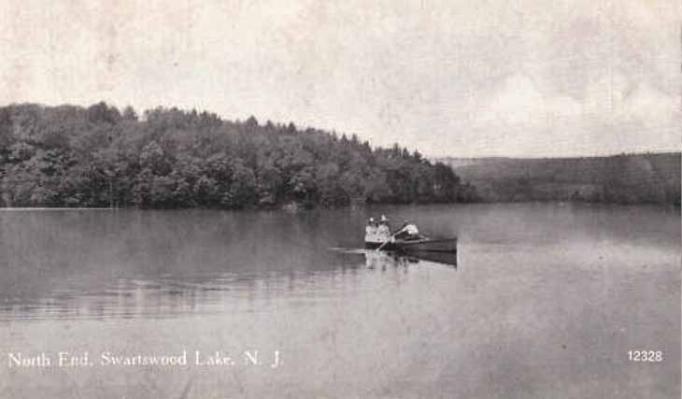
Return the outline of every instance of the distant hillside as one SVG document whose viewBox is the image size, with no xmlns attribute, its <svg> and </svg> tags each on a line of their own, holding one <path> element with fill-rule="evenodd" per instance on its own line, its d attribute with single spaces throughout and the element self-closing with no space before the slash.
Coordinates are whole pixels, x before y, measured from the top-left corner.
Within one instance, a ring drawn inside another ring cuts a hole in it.
<svg viewBox="0 0 682 399">
<path fill-rule="evenodd" d="M 446 158 L 437 160 L 451 166 L 456 174 L 476 187 L 478 195 L 485 201 L 565 201 L 570 200 L 596 202 L 627 203 L 668 203 L 680 205 L 681 153 L 659 153 L 657 154 L 628 154 L 604 157 L 527 159 L 503 158 Z"/>
</svg>

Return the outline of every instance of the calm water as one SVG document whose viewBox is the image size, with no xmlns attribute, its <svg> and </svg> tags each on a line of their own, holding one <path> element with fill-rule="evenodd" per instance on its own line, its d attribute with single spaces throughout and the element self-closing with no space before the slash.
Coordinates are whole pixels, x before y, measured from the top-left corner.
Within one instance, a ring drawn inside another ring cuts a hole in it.
<svg viewBox="0 0 682 399">
<path fill-rule="evenodd" d="M 194 211 L 1 211 L 0 220 L 0 398 L 187 398 L 280 397 L 303 398 L 680 398 L 680 212 L 652 207 L 617 207 L 549 204 L 499 205 L 400 207 L 297 213 Z M 360 252 L 364 222 L 369 215 L 388 214 L 398 223 L 411 218 L 428 234 L 459 237 L 458 266 L 393 258 Z M 188 351 L 187 366 L 101 366 L 101 353 L 119 355 L 177 355 Z M 9 354 L 35 355 L 43 352 L 52 359 L 52 367 L 10 368 Z M 234 366 L 195 366 L 195 351 L 231 355 Z M 647 364 L 627 361 L 627 350 L 661 350 L 663 362 Z M 93 366 L 55 367 L 60 350 L 82 356 L 86 351 Z M 249 363 L 244 352 L 258 351 L 259 364 Z M 279 350 L 279 367 L 270 367 Z"/>
</svg>

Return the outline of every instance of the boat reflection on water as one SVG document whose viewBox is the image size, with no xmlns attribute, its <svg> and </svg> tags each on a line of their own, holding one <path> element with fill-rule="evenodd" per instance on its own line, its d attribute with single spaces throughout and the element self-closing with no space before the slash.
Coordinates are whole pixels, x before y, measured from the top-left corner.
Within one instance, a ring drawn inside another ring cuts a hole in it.
<svg viewBox="0 0 682 399">
<path fill-rule="evenodd" d="M 366 267 L 370 269 L 378 269 L 385 270 L 389 268 L 405 268 L 411 265 L 428 264 L 430 263 L 444 265 L 450 267 L 457 268 L 457 258 L 456 253 L 422 252 L 416 252 L 407 254 L 395 252 L 379 251 L 371 250 L 364 251 Z"/>
</svg>

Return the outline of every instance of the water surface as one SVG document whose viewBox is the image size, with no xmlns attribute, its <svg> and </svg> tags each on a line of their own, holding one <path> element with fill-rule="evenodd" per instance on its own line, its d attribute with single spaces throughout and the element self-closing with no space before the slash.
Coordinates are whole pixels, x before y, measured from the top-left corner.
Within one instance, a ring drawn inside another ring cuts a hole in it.
<svg viewBox="0 0 682 399">
<path fill-rule="evenodd" d="M 657 398 L 680 397 L 680 212 L 664 208 L 546 204 L 503 204 L 412 207 L 392 207 L 295 213 L 267 212 L 93 210 L 59 211 L 0 211 L 0 397 L 23 398 L 61 397 L 138 398 L 316 397 L 365 398 L 586 398 L 590 397 Z M 103 351 L 118 354 L 172 354 L 185 352 L 228 353 L 240 361 L 243 351 L 260 351 L 261 365 L 238 364 L 228 367 L 144 367 L 8 368 L 7 353 L 88 353 L 95 362 Z M 412 219 L 431 236 L 459 236 L 458 266 L 404 259 L 360 251 L 365 218 L 388 214 L 396 224 Z M 628 362 L 627 350 L 661 350 L 665 360 L 650 364 Z M 282 360 L 278 368 L 269 367 L 277 350 Z"/>
</svg>

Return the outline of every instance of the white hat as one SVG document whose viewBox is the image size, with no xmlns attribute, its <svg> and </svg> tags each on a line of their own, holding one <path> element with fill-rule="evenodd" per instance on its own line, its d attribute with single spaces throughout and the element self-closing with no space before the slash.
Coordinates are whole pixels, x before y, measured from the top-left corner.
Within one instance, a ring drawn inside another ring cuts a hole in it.
<svg viewBox="0 0 682 399">
<path fill-rule="evenodd" d="M 384 222 L 388 221 L 387 217 L 385 215 L 381 215 L 381 221 Z"/>
<path fill-rule="evenodd" d="M 374 222 L 374 218 L 372 217 L 370 217 L 369 220 L 369 222 Z"/>
</svg>

